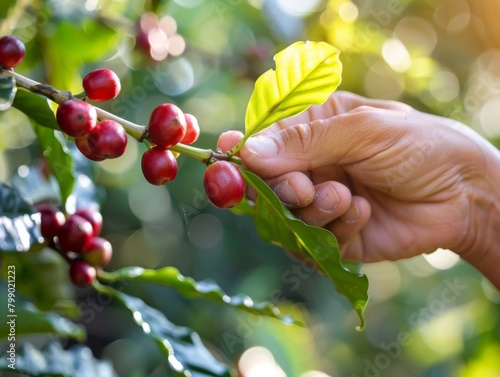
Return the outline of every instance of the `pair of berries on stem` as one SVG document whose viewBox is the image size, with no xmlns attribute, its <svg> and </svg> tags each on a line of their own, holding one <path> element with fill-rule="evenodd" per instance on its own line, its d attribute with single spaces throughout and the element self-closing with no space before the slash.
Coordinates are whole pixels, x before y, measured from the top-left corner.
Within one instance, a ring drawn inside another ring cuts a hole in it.
<svg viewBox="0 0 500 377">
<path fill-rule="evenodd" d="M 43 203 L 35 206 L 36 210 L 41 214 L 41 232 L 46 241 L 66 259 L 70 265 L 69 274 L 71 280 L 77 287 L 86 287 L 92 284 L 96 277 L 97 273 L 96 269 L 107 265 L 111 260 L 113 251 L 111 243 L 104 238 L 100 237 L 103 221 L 102 216 L 99 211 L 93 209 L 85 208 L 80 209 L 68 217 L 54 205 L 47 203 Z"/>
<path fill-rule="evenodd" d="M 116 120 L 104 119 L 98 122 L 97 111 L 95 107 L 88 102 L 75 98 L 70 98 L 60 104 L 56 112 L 56 118 L 60 128 L 66 134 L 75 138 L 75 143 L 80 152 L 93 161 L 100 161 L 120 157 L 125 152 L 128 140 L 125 129 Z M 120 79 L 111 69 L 102 68 L 90 72 L 84 78 L 82 82 L 86 97 L 92 101 L 99 102 L 108 101 L 117 97 L 121 89 Z"/>
</svg>

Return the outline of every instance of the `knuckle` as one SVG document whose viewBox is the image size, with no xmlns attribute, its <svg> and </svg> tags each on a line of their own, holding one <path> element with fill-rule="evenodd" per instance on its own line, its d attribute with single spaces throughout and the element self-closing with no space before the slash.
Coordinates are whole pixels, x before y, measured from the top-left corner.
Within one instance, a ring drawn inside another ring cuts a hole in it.
<svg viewBox="0 0 500 377">
<path fill-rule="evenodd" d="M 310 125 L 306 123 L 303 124 L 299 124 L 292 127 L 288 128 L 288 132 L 284 136 L 285 140 L 283 140 L 285 144 L 294 145 L 297 152 L 304 152 L 310 149 L 314 134 Z"/>
</svg>

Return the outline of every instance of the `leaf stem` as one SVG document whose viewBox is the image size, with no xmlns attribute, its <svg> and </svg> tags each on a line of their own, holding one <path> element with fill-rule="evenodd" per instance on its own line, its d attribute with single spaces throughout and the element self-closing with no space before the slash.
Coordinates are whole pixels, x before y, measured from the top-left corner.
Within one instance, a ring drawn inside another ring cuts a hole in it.
<svg viewBox="0 0 500 377">
<path fill-rule="evenodd" d="M 242 165 L 241 159 L 235 156 L 225 153 L 214 152 L 213 150 L 209 149 L 202 149 L 187 145 L 179 143 L 178 144 L 169 148 L 171 150 L 179 153 L 184 154 L 199 161 L 203 163 L 208 164 L 213 160 L 223 160 L 230 161 L 238 165 Z"/>
</svg>

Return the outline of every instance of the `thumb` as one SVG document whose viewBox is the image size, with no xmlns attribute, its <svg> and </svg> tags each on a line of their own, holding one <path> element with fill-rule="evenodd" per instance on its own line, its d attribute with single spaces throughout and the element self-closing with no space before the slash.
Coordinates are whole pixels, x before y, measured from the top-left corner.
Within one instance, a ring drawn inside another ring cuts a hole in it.
<svg viewBox="0 0 500 377">
<path fill-rule="evenodd" d="M 394 132 L 394 125 L 403 123 L 390 117 L 393 111 L 364 107 L 354 111 L 333 117 L 287 127 L 275 133 L 255 136 L 249 138 L 240 152 L 243 163 L 254 172 L 264 178 L 276 176 L 295 171 L 304 172 L 313 169 L 334 164 L 348 164 L 361 161 L 383 150 L 399 132 Z"/>
</svg>

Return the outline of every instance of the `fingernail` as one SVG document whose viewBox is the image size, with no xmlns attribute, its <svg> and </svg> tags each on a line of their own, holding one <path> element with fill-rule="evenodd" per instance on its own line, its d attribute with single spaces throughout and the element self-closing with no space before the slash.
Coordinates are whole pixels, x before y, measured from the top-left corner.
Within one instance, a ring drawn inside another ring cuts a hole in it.
<svg viewBox="0 0 500 377">
<path fill-rule="evenodd" d="M 278 151 L 277 145 L 275 140 L 271 137 L 261 136 L 255 136 L 248 139 L 245 144 L 246 147 L 251 153 L 256 155 L 261 158 L 271 158 L 276 156 Z"/>
<path fill-rule="evenodd" d="M 353 202 L 348 210 L 348 211 L 341 216 L 342 221 L 349 224 L 355 223 L 358 220 L 359 216 L 359 211 L 357 207 Z"/>
<path fill-rule="evenodd" d="M 283 204 L 288 207 L 295 207 L 299 205 L 299 202 L 297 197 L 295 193 L 286 180 L 273 187 L 276 194 L 280 199 Z"/>
<path fill-rule="evenodd" d="M 323 187 L 318 191 L 314 202 L 316 207 L 323 212 L 330 213 L 334 211 L 337 206 L 339 202 L 339 198 L 337 193 L 330 185 L 326 185 L 328 186 Z"/>
</svg>

